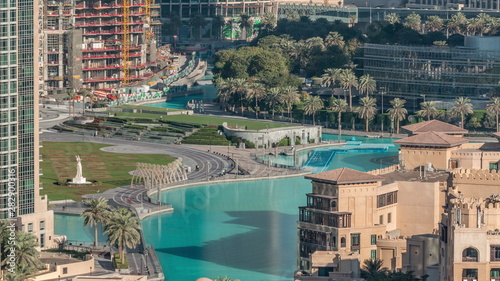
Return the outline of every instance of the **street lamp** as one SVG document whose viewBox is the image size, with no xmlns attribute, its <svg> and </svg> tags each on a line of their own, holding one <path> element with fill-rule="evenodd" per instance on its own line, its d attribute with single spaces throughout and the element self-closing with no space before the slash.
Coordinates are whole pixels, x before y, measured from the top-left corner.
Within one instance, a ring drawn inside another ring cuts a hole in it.
<svg viewBox="0 0 500 281">
<path fill-rule="evenodd" d="M 384 129 L 384 114 L 383 116 L 384 112 L 384 96 L 385 92 L 383 91 L 380 92 L 381 98 L 381 112 L 382 116 L 381 121 L 381 130 L 383 133 Z M 381 87 L 382 90 L 385 90 L 385 87 Z"/>
</svg>

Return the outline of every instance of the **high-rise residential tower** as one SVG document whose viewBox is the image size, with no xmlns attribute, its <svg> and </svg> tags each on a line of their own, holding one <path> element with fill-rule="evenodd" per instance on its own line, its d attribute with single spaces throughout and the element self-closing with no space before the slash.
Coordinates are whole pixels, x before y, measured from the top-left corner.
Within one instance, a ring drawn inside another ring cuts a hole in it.
<svg viewBox="0 0 500 281">
<path fill-rule="evenodd" d="M 39 151 L 40 144 L 39 135 L 39 110 L 38 106 L 39 86 L 39 68 L 40 64 L 39 41 L 41 16 L 39 2 L 35 0 L 0 1 L 0 145 L 0 219 L 9 219 L 17 221 L 18 228 L 34 234 L 42 248 L 47 247 L 53 241 L 53 212 L 47 210 L 47 196 L 40 196 L 41 185 L 39 179 L 40 172 L 39 164 L 42 160 Z"/>
</svg>

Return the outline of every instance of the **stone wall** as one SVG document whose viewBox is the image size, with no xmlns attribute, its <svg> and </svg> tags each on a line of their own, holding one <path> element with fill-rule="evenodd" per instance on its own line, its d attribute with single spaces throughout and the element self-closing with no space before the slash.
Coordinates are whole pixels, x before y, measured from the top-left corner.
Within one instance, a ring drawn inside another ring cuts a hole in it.
<svg viewBox="0 0 500 281">
<path fill-rule="evenodd" d="M 263 146 L 267 148 L 272 147 L 281 140 L 285 138 L 290 138 L 291 145 L 296 145 L 295 139 L 299 138 L 302 145 L 310 142 L 317 143 L 321 143 L 322 130 L 322 126 L 304 126 L 284 127 L 259 130 L 247 130 L 244 128 L 237 128 L 229 127 L 225 121 L 223 124 L 223 131 L 226 136 L 236 136 L 254 143 L 257 146 Z"/>
</svg>

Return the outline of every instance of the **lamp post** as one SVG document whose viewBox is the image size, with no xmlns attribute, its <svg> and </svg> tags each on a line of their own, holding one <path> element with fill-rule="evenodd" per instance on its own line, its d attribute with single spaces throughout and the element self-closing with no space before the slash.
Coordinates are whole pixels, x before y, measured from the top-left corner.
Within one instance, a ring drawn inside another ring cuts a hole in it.
<svg viewBox="0 0 500 281">
<path fill-rule="evenodd" d="M 379 88 L 383 91 L 380 92 L 381 98 L 381 112 L 382 116 L 381 121 L 381 132 L 385 131 L 384 130 L 384 101 L 385 87 L 381 87 Z"/>
</svg>

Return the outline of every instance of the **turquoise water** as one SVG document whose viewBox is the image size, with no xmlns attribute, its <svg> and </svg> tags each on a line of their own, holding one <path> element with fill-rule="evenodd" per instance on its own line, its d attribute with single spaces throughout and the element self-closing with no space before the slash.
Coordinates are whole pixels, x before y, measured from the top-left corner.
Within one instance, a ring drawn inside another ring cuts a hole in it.
<svg viewBox="0 0 500 281">
<path fill-rule="evenodd" d="M 205 94 L 199 95 L 185 96 L 172 98 L 169 102 L 160 102 L 156 103 L 146 104 L 143 106 L 156 107 L 164 108 L 181 109 L 185 109 L 187 102 L 193 99 L 198 100 L 202 100 L 205 102 L 212 102 L 216 98 L 217 94 L 217 89 L 213 85 L 209 84 L 210 85 L 202 85 L 190 87 L 189 90 L 193 90 L 202 89 Z M 209 76 L 203 76 L 206 77 L 211 77 Z"/>
<path fill-rule="evenodd" d="M 311 192 L 311 182 L 301 177 L 292 178 L 205 185 L 174 190 L 162 193 L 162 201 L 172 204 L 175 209 L 174 213 L 155 216 L 142 221 L 146 242 L 152 244 L 156 250 L 167 280 L 182 281 L 193 281 L 202 276 L 212 278 L 219 276 L 227 276 L 244 281 L 271 281 L 292 280 L 296 268 L 298 207 L 306 204 L 306 193 Z M 386 152 L 371 152 L 363 153 L 354 151 L 342 154 L 336 154 L 328 169 L 347 167 L 365 171 L 383 167 L 390 164 L 388 159 L 397 157 L 397 148 L 393 147 Z M 91 229 L 80 231 L 83 221 L 80 217 L 56 215 L 56 234 L 65 234 L 70 239 L 92 241 L 93 233 Z M 364 143 L 392 143 L 392 140 L 380 139 L 356 138 Z M 324 135 L 325 139 L 337 137 L 330 135 Z M 387 159 L 380 163 L 379 159 Z"/>
<path fill-rule="evenodd" d="M 70 215 L 54 214 L 54 233 L 58 235 L 66 235 L 69 243 L 76 245 L 82 244 L 83 245 L 93 245 L 94 239 L 94 228 L 87 226 L 84 227 L 84 220 L 82 217 L 74 215 Z M 106 240 L 107 240 L 107 236 L 102 233 L 102 228 L 100 225 L 98 237 L 99 245 L 109 245 Z"/>
</svg>

